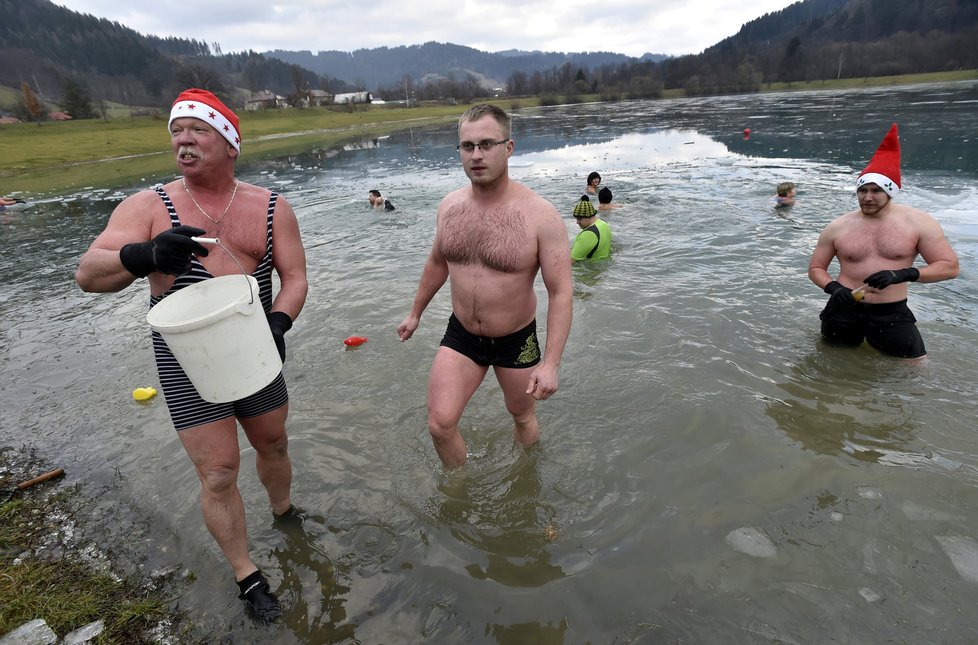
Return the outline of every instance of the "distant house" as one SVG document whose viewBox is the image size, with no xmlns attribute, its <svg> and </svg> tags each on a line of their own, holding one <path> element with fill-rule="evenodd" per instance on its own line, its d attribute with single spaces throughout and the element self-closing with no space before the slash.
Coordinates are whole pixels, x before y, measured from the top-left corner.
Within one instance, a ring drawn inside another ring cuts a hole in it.
<svg viewBox="0 0 978 645">
<path fill-rule="evenodd" d="M 336 104 L 371 103 L 372 97 L 370 93 L 366 91 L 359 92 L 335 94 L 333 101 Z"/>
<path fill-rule="evenodd" d="M 22 123 L 23 121 L 17 117 L 9 116 L 2 116 L 0 119 L 0 124 L 9 124 Z"/>
<path fill-rule="evenodd" d="M 245 109 L 251 111 L 266 109 L 274 109 L 288 107 L 288 103 L 287 99 L 268 90 L 262 90 L 253 94 L 251 99 L 245 101 Z"/>
<path fill-rule="evenodd" d="M 52 120 L 59 121 L 65 121 L 70 120 L 74 117 L 62 111 L 56 111 L 48 113 L 48 118 Z"/>
<path fill-rule="evenodd" d="M 304 104 L 306 107 L 315 106 L 324 106 L 329 104 L 332 99 L 332 95 L 323 90 L 309 90 L 304 100 Z"/>
</svg>

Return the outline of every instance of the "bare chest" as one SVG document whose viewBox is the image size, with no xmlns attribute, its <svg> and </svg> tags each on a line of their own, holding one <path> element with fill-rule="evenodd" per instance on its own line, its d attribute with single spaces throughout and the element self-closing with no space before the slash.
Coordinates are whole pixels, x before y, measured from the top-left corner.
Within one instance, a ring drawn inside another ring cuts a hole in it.
<svg viewBox="0 0 978 645">
<path fill-rule="evenodd" d="M 853 226 L 837 238 L 836 243 L 837 253 L 841 259 L 856 262 L 876 259 L 897 260 L 911 260 L 917 255 L 918 234 L 912 227 L 902 222 L 862 222 Z"/>
<path fill-rule="evenodd" d="M 444 214 L 441 225 L 439 250 L 448 262 L 466 265 L 478 264 L 493 270 L 508 273 L 518 272 L 532 264 L 536 246 L 523 215 L 516 209 L 511 207 L 480 212 L 459 208 L 451 209 Z"/>
<path fill-rule="evenodd" d="M 240 272 L 242 268 L 251 273 L 266 254 L 268 231 L 267 214 L 264 204 L 243 204 L 232 207 L 226 215 L 215 222 L 200 212 L 193 203 L 183 204 L 175 204 L 181 224 L 197 227 L 205 230 L 204 237 L 216 238 L 220 239 L 220 245 L 205 244 L 209 251 L 209 255 L 199 259 L 212 275 L 220 275 L 233 272 Z M 235 260 L 242 265 L 240 269 Z"/>
</svg>

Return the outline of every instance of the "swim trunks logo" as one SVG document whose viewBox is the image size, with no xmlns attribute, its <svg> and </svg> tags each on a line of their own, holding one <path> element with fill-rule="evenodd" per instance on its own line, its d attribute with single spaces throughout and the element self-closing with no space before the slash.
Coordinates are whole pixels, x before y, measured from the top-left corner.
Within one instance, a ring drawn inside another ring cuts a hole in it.
<svg viewBox="0 0 978 645">
<path fill-rule="evenodd" d="M 526 364 L 538 360 L 540 357 L 540 353 L 538 343 L 535 335 L 531 335 L 522 346 L 520 353 L 516 360 L 516 364 Z"/>
</svg>

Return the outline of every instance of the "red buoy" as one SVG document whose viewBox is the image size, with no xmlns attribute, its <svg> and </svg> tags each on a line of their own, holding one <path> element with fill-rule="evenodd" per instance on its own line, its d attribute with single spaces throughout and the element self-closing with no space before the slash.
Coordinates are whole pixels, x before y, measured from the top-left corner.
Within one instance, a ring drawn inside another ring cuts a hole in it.
<svg viewBox="0 0 978 645">
<path fill-rule="evenodd" d="M 361 345 L 367 342 L 369 340 L 365 337 L 359 336 L 352 336 L 347 338 L 342 342 L 348 347 L 356 347 Z"/>
</svg>

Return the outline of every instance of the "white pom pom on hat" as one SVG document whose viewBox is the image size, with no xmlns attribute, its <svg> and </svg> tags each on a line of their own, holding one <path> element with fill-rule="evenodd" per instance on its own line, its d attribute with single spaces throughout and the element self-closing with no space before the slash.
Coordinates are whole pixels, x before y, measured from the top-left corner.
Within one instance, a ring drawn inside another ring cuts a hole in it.
<svg viewBox="0 0 978 645">
<path fill-rule="evenodd" d="M 871 183 L 877 184 L 882 189 L 891 197 L 895 196 L 901 188 L 900 159 L 900 148 L 897 123 L 893 123 L 873 157 L 860 174 L 856 183 L 857 191 L 861 186 Z"/>
</svg>

